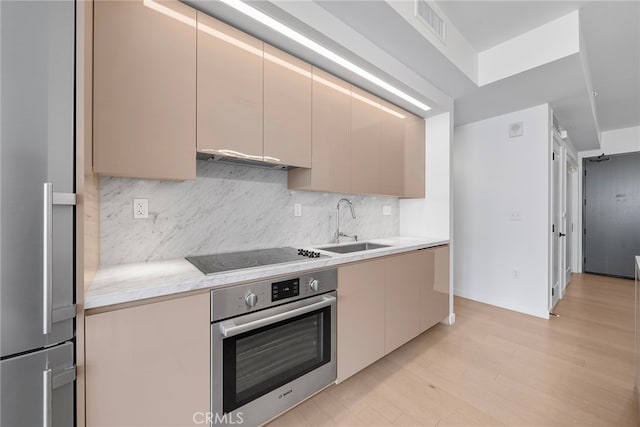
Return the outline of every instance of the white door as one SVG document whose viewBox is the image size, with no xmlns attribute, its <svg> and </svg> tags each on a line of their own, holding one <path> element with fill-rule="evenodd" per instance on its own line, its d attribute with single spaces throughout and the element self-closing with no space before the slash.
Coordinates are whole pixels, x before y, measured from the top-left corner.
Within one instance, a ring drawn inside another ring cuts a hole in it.
<svg viewBox="0 0 640 427">
<path fill-rule="evenodd" d="M 575 198 L 574 194 L 574 190 L 576 175 L 576 167 L 568 157 L 565 167 L 565 182 L 564 186 L 565 194 L 565 211 L 564 232 L 567 236 L 563 238 L 565 247 L 564 266 L 565 264 L 563 287 L 562 297 L 564 294 L 567 286 L 571 280 L 574 236 L 574 202 Z"/>
<path fill-rule="evenodd" d="M 552 249 L 551 258 L 551 266 L 552 270 L 549 297 L 550 295 L 550 301 L 549 308 L 551 312 L 558 301 L 560 296 L 562 272 L 563 268 L 562 261 L 564 254 L 560 238 L 563 220 L 562 215 L 563 206 L 562 199 L 562 187 L 563 175 L 561 172 L 562 167 L 561 156 L 561 148 L 554 136 L 552 160 L 552 189 L 551 212 L 551 245 Z"/>
</svg>

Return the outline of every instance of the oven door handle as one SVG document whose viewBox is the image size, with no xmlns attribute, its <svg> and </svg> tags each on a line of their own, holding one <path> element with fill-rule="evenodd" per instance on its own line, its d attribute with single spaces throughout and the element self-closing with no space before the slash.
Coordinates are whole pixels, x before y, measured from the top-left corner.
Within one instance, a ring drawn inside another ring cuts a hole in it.
<svg viewBox="0 0 640 427">
<path fill-rule="evenodd" d="M 274 323 L 301 315 L 335 304 L 336 298 L 329 295 L 323 295 L 321 301 L 288 311 L 257 320 L 237 325 L 233 320 L 230 320 L 220 323 L 219 328 L 222 335 L 227 338 Z"/>
</svg>

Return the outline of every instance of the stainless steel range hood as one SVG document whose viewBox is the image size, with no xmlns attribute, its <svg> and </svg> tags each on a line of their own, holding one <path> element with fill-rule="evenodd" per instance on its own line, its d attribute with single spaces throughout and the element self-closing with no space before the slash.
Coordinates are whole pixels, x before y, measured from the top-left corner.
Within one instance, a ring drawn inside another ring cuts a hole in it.
<svg viewBox="0 0 640 427">
<path fill-rule="evenodd" d="M 218 153 L 208 153 L 198 152 L 196 158 L 199 160 L 211 161 L 229 164 L 241 165 L 265 169 L 280 170 L 290 170 L 296 168 L 295 166 L 291 166 L 278 163 L 271 163 L 267 161 L 250 158 L 231 155 L 225 155 Z"/>
</svg>

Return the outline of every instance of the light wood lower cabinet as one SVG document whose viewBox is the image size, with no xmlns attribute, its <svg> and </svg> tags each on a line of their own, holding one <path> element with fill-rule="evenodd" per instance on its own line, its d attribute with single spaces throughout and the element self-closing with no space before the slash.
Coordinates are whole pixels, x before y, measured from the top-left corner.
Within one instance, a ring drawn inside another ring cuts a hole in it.
<svg viewBox="0 0 640 427">
<path fill-rule="evenodd" d="M 341 382 L 385 355 L 384 333 L 385 329 L 385 262 L 375 261 L 350 265 L 338 268 L 338 284 L 337 323 L 338 327 L 337 336 L 337 382 Z"/>
<path fill-rule="evenodd" d="M 339 267 L 338 276 L 337 382 L 341 382 L 446 318 L 449 312 L 449 246 L 446 245 Z"/>
<path fill-rule="evenodd" d="M 130 1 L 115 1 L 97 0 L 94 4 L 93 169 L 99 174 L 140 178 L 179 180 L 195 179 L 196 173 L 196 49 L 195 10 L 178 1 L 149 2 L 140 0 Z"/>
<path fill-rule="evenodd" d="M 427 249 L 419 252 L 424 252 L 422 262 L 425 279 L 426 280 L 420 288 L 420 311 L 421 315 L 420 322 L 420 332 L 424 331 L 445 319 L 449 313 L 450 278 L 449 265 L 450 260 L 449 245 L 441 246 Z"/>
<path fill-rule="evenodd" d="M 425 282 L 423 262 L 425 257 L 424 250 L 402 255 L 390 257 L 384 260 L 386 265 L 385 286 L 385 354 L 394 350 L 409 341 L 420 333 L 421 308 L 420 294 Z"/>
<path fill-rule="evenodd" d="M 86 426 L 181 426 L 194 425 L 193 413 L 210 411 L 210 295 L 206 293 L 86 316 L 85 320 L 86 382 Z"/>
</svg>

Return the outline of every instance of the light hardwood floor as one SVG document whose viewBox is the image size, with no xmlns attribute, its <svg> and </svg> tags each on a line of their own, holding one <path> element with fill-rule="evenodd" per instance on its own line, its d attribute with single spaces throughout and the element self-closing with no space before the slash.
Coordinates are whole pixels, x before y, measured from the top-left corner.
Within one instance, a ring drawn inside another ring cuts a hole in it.
<svg viewBox="0 0 640 427">
<path fill-rule="evenodd" d="M 556 307 L 559 318 L 544 320 L 460 298 L 455 299 L 456 324 L 450 327 L 438 325 L 341 384 L 330 387 L 272 422 L 269 427 L 292 426 L 455 426 L 638 426 L 638 402 L 633 392 L 634 294 L 633 281 L 586 275 L 574 275 L 566 296 Z"/>
</svg>

